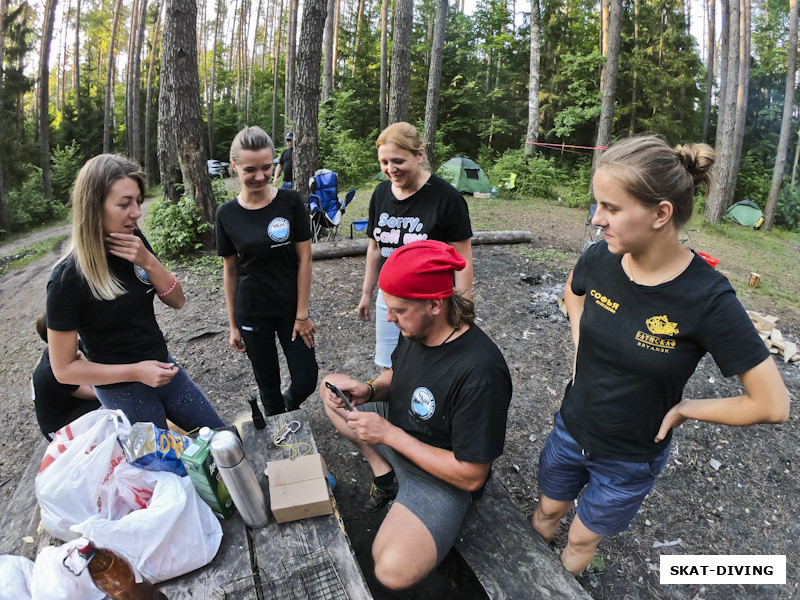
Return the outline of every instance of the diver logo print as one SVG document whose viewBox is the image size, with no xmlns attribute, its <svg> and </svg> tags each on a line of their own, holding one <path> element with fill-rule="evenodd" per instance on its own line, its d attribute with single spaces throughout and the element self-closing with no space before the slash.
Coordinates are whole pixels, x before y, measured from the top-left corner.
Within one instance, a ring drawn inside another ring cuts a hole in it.
<svg viewBox="0 0 800 600">
<path fill-rule="evenodd" d="M 424 420 L 427 420 L 431 418 L 435 412 L 436 404 L 434 396 L 430 390 L 424 387 L 419 387 L 412 392 L 411 405 L 411 413 Z"/>
<path fill-rule="evenodd" d="M 269 224 L 267 230 L 268 235 L 274 242 L 284 242 L 289 239 L 290 229 L 289 221 L 283 217 L 275 217 Z"/>
<path fill-rule="evenodd" d="M 141 266 L 137 265 L 133 265 L 133 269 L 136 276 L 139 281 L 146 285 L 152 285 L 146 272 Z"/>
</svg>

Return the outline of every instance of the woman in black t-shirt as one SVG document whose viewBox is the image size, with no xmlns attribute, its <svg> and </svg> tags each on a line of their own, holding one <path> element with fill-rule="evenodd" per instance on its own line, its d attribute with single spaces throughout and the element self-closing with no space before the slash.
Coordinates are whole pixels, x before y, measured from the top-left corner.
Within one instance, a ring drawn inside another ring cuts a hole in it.
<svg viewBox="0 0 800 600">
<path fill-rule="evenodd" d="M 217 253 L 223 257 L 224 288 L 230 327 L 229 343 L 236 352 L 246 352 L 252 365 L 262 401 L 268 415 L 297 409 L 315 389 L 318 371 L 314 349 L 315 326 L 308 313 L 312 267 L 309 218 L 299 194 L 291 190 L 277 189 L 269 185 L 273 166 L 274 148 L 271 138 L 259 127 L 249 127 L 239 132 L 231 144 L 230 161 L 232 170 L 239 175 L 242 185 L 240 195 L 218 208 L 216 220 Z M 276 342 L 276 334 L 285 353 L 292 384 L 282 393 Z"/>
<path fill-rule="evenodd" d="M 572 380 L 539 460 L 540 499 L 531 522 L 538 533 L 549 543 L 576 498 L 581 495 L 561 561 L 576 576 L 589 564 L 602 537 L 626 530 L 669 458 L 671 430 L 689 419 L 739 426 L 751 424 L 785 422 L 790 414 L 788 394 L 776 366 L 731 288 L 730 283 L 678 240 L 678 230 L 690 219 L 696 185 L 711 183 L 710 169 L 714 161 L 713 149 L 703 143 L 672 148 L 655 136 L 642 136 L 621 141 L 602 154 L 592 181 L 597 208 L 591 223 L 604 229 L 605 239 L 585 251 L 566 283 L 565 296 L 576 352 Z M 725 376 L 739 375 L 746 393 L 735 398 L 683 399 L 683 388 L 702 357 L 709 351 Z"/>
<path fill-rule="evenodd" d="M 48 348 L 53 372 L 60 384 L 92 385 L 100 401 L 107 408 L 121 409 L 132 422 L 147 421 L 167 429 L 167 418 L 187 431 L 203 426 L 220 427 L 224 424 L 203 394 L 168 354 L 165 341 L 154 316 L 153 302 L 155 296 L 172 308 L 182 308 L 185 298 L 178 278 L 159 262 L 137 225 L 145 190 L 144 174 L 137 163 L 118 155 L 105 154 L 90 159 L 79 172 L 72 193 L 73 223 L 71 242 L 68 252 L 54 267 L 47 289 Z M 77 359 L 78 334 L 85 348 L 88 360 Z"/>
<path fill-rule="evenodd" d="M 358 310 L 361 321 L 369 321 L 372 297 L 382 265 L 394 249 L 418 240 L 431 239 L 445 242 L 453 246 L 466 261 L 468 266 L 455 274 L 455 289 L 468 298 L 472 298 L 473 266 L 471 244 L 472 233 L 467 204 L 459 192 L 450 184 L 426 170 L 427 163 L 423 143 L 415 127 L 405 122 L 396 122 L 382 131 L 376 143 L 381 170 L 387 179 L 376 187 L 370 200 L 368 232 L 370 238 L 367 253 L 365 273 Z M 386 319 L 386 306 L 379 290 L 376 301 L 376 343 L 375 364 L 385 368 L 391 368 L 391 354 L 397 343 L 399 329 Z"/>
</svg>

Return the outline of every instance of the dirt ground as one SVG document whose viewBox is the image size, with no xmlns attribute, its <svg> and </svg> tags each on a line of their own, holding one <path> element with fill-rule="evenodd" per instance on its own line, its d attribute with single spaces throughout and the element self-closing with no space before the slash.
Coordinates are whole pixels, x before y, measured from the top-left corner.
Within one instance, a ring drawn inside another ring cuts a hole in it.
<svg viewBox="0 0 800 600">
<path fill-rule="evenodd" d="M 628 532 L 602 541 L 599 550 L 606 568 L 603 573 L 580 576 L 579 581 L 593 598 L 617 600 L 639 598 L 669 599 L 800 598 L 800 501 L 798 469 L 800 465 L 800 431 L 796 406 L 789 423 L 778 426 L 759 425 L 743 429 L 689 422 L 676 431 L 670 462 Z M 514 387 L 505 452 L 494 469 L 524 513 L 531 514 L 537 498 L 537 462 L 569 373 L 572 353 L 567 320 L 559 313 L 555 300 L 578 253 L 584 218 L 577 211 L 556 228 L 545 222 L 533 230 L 534 243 L 514 246 L 479 246 L 475 248 L 475 298 L 479 324 L 502 349 L 512 374 Z M 29 378 L 43 347 L 33 329 L 33 321 L 44 306 L 45 286 L 59 247 L 53 254 L 0 277 L 0 328 L 2 332 L 3 362 L 0 384 L 0 490 L 29 460 L 31 446 L 40 439 L 29 392 Z M 172 354 L 204 390 L 225 420 L 230 421 L 245 415 L 246 399 L 255 387 L 247 358 L 236 354 L 227 346 L 227 321 L 219 271 L 178 267 L 187 299 L 186 307 L 178 312 L 159 305 L 157 313 Z M 306 403 L 320 450 L 339 482 L 335 492 L 349 533 L 376 598 L 459 600 L 485 597 L 454 552 L 424 583 L 404 593 L 387 593 L 372 579 L 369 546 L 384 513 L 369 516 L 360 508 L 369 490 L 368 465 L 334 434 L 315 396 Z M 366 380 L 378 373 L 372 361 L 374 325 L 359 322 L 355 309 L 360 293 L 364 257 L 315 261 L 311 311 L 317 327 L 317 354 L 321 374 L 338 370 Z M 661 586 L 657 567 L 661 554 L 786 554 L 787 586 Z M 710 358 L 705 357 L 686 388 L 686 397 L 736 394 L 738 379 L 724 379 Z M 800 368 L 780 363 L 779 367 L 794 400 L 800 391 Z M 779 323 L 786 336 L 796 341 L 800 324 L 791 315 Z M 562 527 L 555 544 L 564 547 L 566 527 Z M 712 458 L 722 464 L 717 471 L 711 465 Z M 675 544 L 654 549 L 655 542 Z"/>
</svg>

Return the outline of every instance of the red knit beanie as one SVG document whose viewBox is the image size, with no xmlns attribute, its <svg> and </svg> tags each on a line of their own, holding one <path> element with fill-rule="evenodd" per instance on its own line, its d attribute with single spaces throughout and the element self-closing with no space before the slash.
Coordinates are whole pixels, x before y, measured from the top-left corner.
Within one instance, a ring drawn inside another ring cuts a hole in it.
<svg viewBox="0 0 800 600">
<path fill-rule="evenodd" d="M 450 245 L 436 240 L 421 240 L 403 246 L 393 251 L 383 266 L 379 278 L 379 286 L 382 291 L 393 296 L 408 299 L 425 299 L 446 298 L 452 296 L 454 289 L 454 272 L 462 270 L 466 265 L 464 258 Z"/>
</svg>

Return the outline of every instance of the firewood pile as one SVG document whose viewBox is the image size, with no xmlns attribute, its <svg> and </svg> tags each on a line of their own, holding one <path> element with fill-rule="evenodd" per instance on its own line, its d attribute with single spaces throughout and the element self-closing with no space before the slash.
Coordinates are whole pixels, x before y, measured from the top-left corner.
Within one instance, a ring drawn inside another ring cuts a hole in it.
<svg viewBox="0 0 800 600">
<path fill-rule="evenodd" d="M 747 310 L 747 312 L 757 331 L 771 353 L 776 354 L 782 357 L 784 362 L 800 362 L 800 353 L 798 353 L 798 345 L 794 342 L 784 339 L 780 330 L 775 327 L 778 317 Z"/>
</svg>

